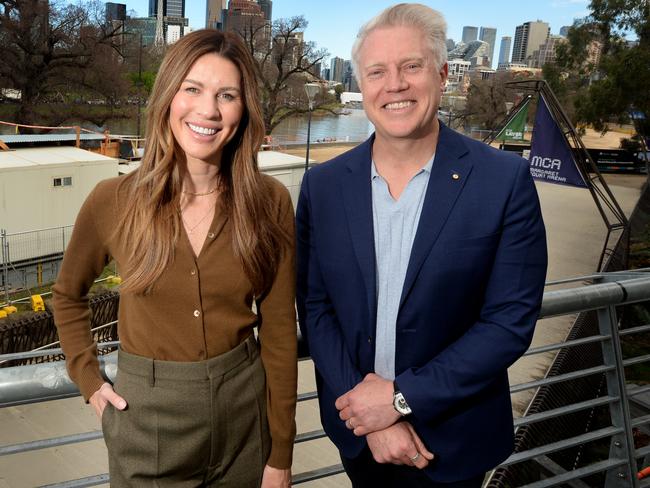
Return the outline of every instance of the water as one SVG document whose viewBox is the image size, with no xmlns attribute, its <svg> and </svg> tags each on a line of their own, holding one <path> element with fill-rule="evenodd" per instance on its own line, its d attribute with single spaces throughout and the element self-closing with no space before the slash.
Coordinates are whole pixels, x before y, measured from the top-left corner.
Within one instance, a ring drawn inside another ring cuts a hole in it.
<svg viewBox="0 0 650 488">
<path fill-rule="evenodd" d="M 312 116 L 310 141 L 312 142 L 334 139 L 338 141 L 345 141 L 356 142 L 365 140 L 374 130 L 372 123 L 368 120 L 363 109 L 348 110 L 349 115 L 333 116 L 335 115 Z M 284 120 L 275 128 L 272 134 L 274 142 L 282 145 L 294 143 L 306 143 L 307 137 L 308 115 L 301 117 L 292 117 Z"/>
<path fill-rule="evenodd" d="M 333 115 L 313 115 L 311 125 L 311 143 L 328 139 L 332 140 L 356 142 L 365 140 L 373 132 L 374 128 L 367 118 L 364 111 L 359 109 L 345 110 L 350 114 L 337 116 Z M 306 144 L 307 136 L 308 115 L 288 118 L 281 122 L 272 133 L 273 143 L 282 145 L 291 144 Z M 137 120 L 123 118 L 107 120 L 106 126 L 111 134 L 132 135 L 137 134 Z M 14 133 L 14 127 L 0 126 L 0 134 Z M 104 128 L 97 127 L 87 123 L 82 123 L 81 127 L 102 132 Z M 144 134 L 145 121 L 143 116 L 141 133 Z M 77 124 L 77 121 L 64 124 L 68 126 Z"/>
</svg>

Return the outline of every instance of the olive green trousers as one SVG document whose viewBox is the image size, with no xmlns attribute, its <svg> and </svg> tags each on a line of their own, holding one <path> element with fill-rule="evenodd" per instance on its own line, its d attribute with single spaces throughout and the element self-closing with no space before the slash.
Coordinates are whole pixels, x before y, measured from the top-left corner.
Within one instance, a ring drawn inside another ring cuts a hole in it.
<svg viewBox="0 0 650 488">
<path fill-rule="evenodd" d="M 158 361 L 119 351 L 118 370 L 114 388 L 128 403 L 127 409 L 121 412 L 109 404 L 103 413 L 102 426 L 109 456 L 111 487 L 213 487 L 252 488 L 260 485 L 264 467 L 270 451 L 270 440 L 266 412 L 265 376 L 255 339 L 251 337 L 231 351 L 206 361 L 192 362 Z"/>
</svg>

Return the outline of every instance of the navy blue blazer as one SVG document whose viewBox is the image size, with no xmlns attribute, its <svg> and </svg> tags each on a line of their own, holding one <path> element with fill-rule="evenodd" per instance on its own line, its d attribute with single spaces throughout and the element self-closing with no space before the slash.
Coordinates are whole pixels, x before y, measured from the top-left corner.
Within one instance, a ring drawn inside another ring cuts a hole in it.
<svg viewBox="0 0 650 488">
<path fill-rule="evenodd" d="M 435 158 L 403 288 L 396 327 L 396 381 L 413 412 L 410 421 L 436 459 L 426 470 L 433 480 L 447 482 L 470 478 L 494 467 L 513 451 L 513 427 L 507 369 L 530 345 L 541 303 L 547 264 L 546 238 L 537 193 L 526 161 L 456 133 L 441 123 Z M 346 458 L 355 458 L 366 444 L 365 437 L 358 438 L 344 426 L 334 405 L 336 398 L 354 387 L 374 369 L 375 331 L 377 300 L 371 188 L 371 139 L 326 163 L 312 168 L 304 177 L 297 209 L 298 309 L 302 334 L 306 337 L 315 366 L 322 423 L 327 434 Z"/>
</svg>

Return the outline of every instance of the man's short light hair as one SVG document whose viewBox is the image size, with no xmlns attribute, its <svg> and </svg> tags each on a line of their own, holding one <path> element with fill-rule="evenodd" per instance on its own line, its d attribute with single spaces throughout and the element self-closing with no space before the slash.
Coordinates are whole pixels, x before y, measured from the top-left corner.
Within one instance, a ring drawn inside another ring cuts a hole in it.
<svg viewBox="0 0 650 488">
<path fill-rule="evenodd" d="M 439 71 L 447 61 L 446 35 L 447 25 L 445 20 L 441 13 L 427 6 L 416 3 L 400 3 L 384 10 L 361 27 L 352 48 L 352 67 L 357 80 L 360 80 L 359 63 L 360 50 L 367 36 L 376 29 L 385 27 L 402 26 L 418 28 L 425 36 L 428 45 L 431 50 L 436 68 Z"/>
</svg>

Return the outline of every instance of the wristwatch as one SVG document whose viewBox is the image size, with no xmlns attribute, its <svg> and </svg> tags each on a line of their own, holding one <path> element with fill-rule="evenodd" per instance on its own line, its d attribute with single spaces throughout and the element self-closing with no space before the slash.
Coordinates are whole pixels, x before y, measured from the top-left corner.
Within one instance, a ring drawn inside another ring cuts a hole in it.
<svg viewBox="0 0 650 488">
<path fill-rule="evenodd" d="M 394 387 L 393 400 L 393 405 L 396 411 L 402 416 L 406 416 L 412 413 L 412 411 L 405 399 L 403 395 L 399 390 L 396 381 L 393 382 Z"/>
</svg>

